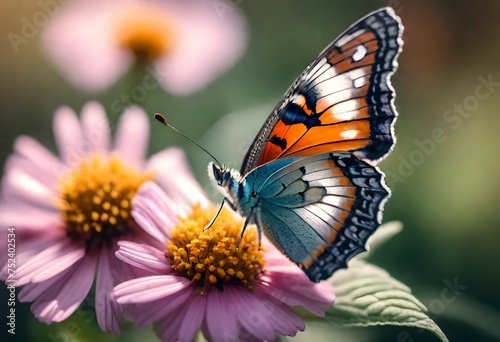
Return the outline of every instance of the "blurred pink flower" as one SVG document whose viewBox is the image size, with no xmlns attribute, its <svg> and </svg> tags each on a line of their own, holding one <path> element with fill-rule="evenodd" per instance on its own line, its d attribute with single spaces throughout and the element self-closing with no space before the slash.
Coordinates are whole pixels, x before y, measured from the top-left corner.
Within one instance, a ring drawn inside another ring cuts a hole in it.
<svg viewBox="0 0 500 342">
<path fill-rule="evenodd" d="M 132 66 L 137 59 L 142 59 L 151 64 L 153 70 L 148 69 L 166 91 L 179 95 L 191 93 L 203 87 L 236 62 L 241 55 L 246 45 L 246 33 L 244 19 L 234 4 L 220 0 L 213 1 L 195 0 L 174 1 L 170 0 L 106 0 L 75 0 L 66 5 L 47 28 L 43 37 L 46 51 L 65 78 L 76 86 L 89 90 L 101 91 L 109 87 Z"/>
<path fill-rule="evenodd" d="M 164 247 L 167 240 L 167 248 L 125 241 L 118 242 L 120 249 L 117 253 L 118 258 L 153 275 L 127 281 L 115 287 L 112 294 L 119 304 L 126 304 L 126 317 L 141 327 L 155 323 L 157 333 L 163 341 L 191 341 L 200 328 L 208 341 L 275 340 L 278 334 L 292 336 L 305 329 L 304 321 L 289 307 L 300 305 L 317 316 L 324 316 L 324 308 L 332 305 L 335 297 L 332 287 L 326 282 L 316 284 L 311 282 L 301 270 L 273 247 L 268 241 L 264 240 L 264 251 L 259 250 L 256 229 L 247 229 L 238 249 L 235 245 L 243 224 L 230 211 L 222 211 L 212 227 L 204 233 L 203 229 L 213 216 L 214 208 L 203 209 L 203 205 L 194 205 L 191 213 L 185 217 L 185 210 L 179 219 L 178 205 L 186 207 L 186 203 L 171 199 L 154 183 L 148 182 L 142 185 L 134 199 L 132 215 L 141 227 L 155 236 L 165 235 L 167 239 L 158 240 Z M 181 186 L 195 188 L 196 181 L 185 179 Z M 196 199 L 185 198 L 191 205 Z"/>
<path fill-rule="evenodd" d="M 1 260 L 1 278 L 18 286 L 24 286 L 17 297 L 21 302 L 34 302 L 30 309 L 38 319 L 48 324 L 63 321 L 76 310 L 88 294 L 97 271 L 95 301 L 97 320 L 103 330 L 117 333 L 120 307 L 110 299 L 110 291 L 119 282 L 137 276 L 139 270 L 118 261 L 115 255 L 118 240 L 134 241 L 154 244 L 155 240 L 136 224 L 130 214 L 133 195 L 143 182 L 153 179 L 164 187 L 174 200 L 199 193 L 200 189 L 184 187 L 180 190 L 175 182 L 171 165 L 177 165 L 182 153 L 176 149 L 163 150 L 145 161 L 149 130 L 148 119 L 142 110 L 136 107 L 130 108 L 124 113 L 118 126 L 115 145 L 111 148 L 110 127 L 104 110 L 98 103 L 92 102 L 84 105 L 80 121 L 72 110 L 66 107 L 61 108 L 55 113 L 54 130 L 57 145 L 61 158 L 55 156 L 33 138 L 20 136 L 14 143 L 14 152 L 6 162 L 0 201 L 1 230 L 5 232 L 7 227 L 15 227 L 16 241 L 16 267 L 14 279 L 10 278 L 5 258 Z M 189 170 L 178 166 L 176 180 L 182 181 L 183 175 L 189 176 Z"/>
</svg>

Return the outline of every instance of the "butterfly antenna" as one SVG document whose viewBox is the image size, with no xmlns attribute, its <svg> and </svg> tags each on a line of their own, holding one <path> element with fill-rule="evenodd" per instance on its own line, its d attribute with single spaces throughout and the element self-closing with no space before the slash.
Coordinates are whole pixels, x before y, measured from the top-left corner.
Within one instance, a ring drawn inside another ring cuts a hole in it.
<svg viewBox="0 0 500 342">
<path fill-rule="evenodd" d="M 212 154 L 193 139 L 188 136 L 173 126 L 166 122 L 165 118 L 162 114 L 158 113 L 154 113 L 154 118 L 161 123 L 187 139 L 193 143 L 201 149 L 211 157 L 219 166 L 221 165 L 219 161 Z"/>
</svg>

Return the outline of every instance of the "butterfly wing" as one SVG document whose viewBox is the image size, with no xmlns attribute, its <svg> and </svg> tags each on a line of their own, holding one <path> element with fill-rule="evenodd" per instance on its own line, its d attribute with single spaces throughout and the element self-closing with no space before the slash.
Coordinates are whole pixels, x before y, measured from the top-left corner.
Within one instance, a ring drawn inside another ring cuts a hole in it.
<svg viewBox="0 0 500 342">
<path fill-rule="evenodd" d="M 399 19 L 391 8 L 383 8 L 368 15 L 353 25 L 328 46 L 305 70 L 293 84 L 280 103 L 274 110 L 260 131 L 246 155 L 241 168 L 241 174 L 245 174 L 256 167 L 276 159 L 292 156 L 301 156 L 334 151 L 353 151 L 358 157 L 375 162 L 385 157 L 392 148 L 395 140 L 393 126 L 397 113 L 393 104 L 395 95 L 389 79 L 398 66 L 396 60 L 403 44 L 401 38 L 403 27 Z"/>
<path fill-rule="evenodd" d="M 254 213 L 254 220 L 278 249 L 292 260 L 301 266 L 310 279 L 316 282 L 327 278 L 337 269 L 346 267 L 347 261 L 355 255 L 365 250 L 365 243 L 381 222 L 383 205 L 390 194 L 384 183 L 383 175 L 377 168 L 368 164 L 350 153 L 327 153 L 300 158 L 288 158 L 261 166 L 249 173 L 245 178 L 246 182 L 258 195 L 259 204 Z M 282 166 L 277 169 L 276 164 Z"/>
</svg>

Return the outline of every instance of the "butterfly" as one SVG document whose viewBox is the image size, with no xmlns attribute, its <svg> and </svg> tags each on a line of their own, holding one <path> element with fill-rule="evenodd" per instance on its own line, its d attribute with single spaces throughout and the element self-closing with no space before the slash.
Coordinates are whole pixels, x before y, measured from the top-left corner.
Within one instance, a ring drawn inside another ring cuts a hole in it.
<svg viewBox="0 0 500 342">
<path fill-rule="evenodd" d="M 239 171 L 213 162 L 209 164 L 209 174 L 226 193 L 221 208 L 225 203 L 246 218 L 240 238 L 249 224 L 256 224 L 260 242 L 263 234 L 286 256 L 301 267 L 308 277 L 315 282 L 328 278 L 338 269 L 347 267 L 348 260 L 366 250 L 366 242 L 381 223 L 383 207 L 391 192 L 384 182 L 384 175 L 375 165 L 389 154 L 395 144 L 394 125 L 397 115 L 394 104 L 395 93 L 389 80 L 397 67 L 397 58 L 401 51 L 403 27 L 399 18 L 391 8 L 383 8 L 369 14 L 351 26 L 320 53 L 295 81 L 261 128 L 246 155 Z"/>
</svg>

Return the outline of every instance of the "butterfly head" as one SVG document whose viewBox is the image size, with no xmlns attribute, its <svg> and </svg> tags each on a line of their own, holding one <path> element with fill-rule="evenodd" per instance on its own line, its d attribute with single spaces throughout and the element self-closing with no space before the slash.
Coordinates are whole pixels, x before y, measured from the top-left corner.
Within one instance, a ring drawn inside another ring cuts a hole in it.
<svg viewBox="0 0 500 342">
<path fill-rule="evenodd" d="M 230 169 L 223 165 L 220 166 L 212 162 L 209 165 L 209 175 L 211 175 L 217 184 L 221 187 L 226 187 L 231 177 L 231 174 Z"/>
</svg>

